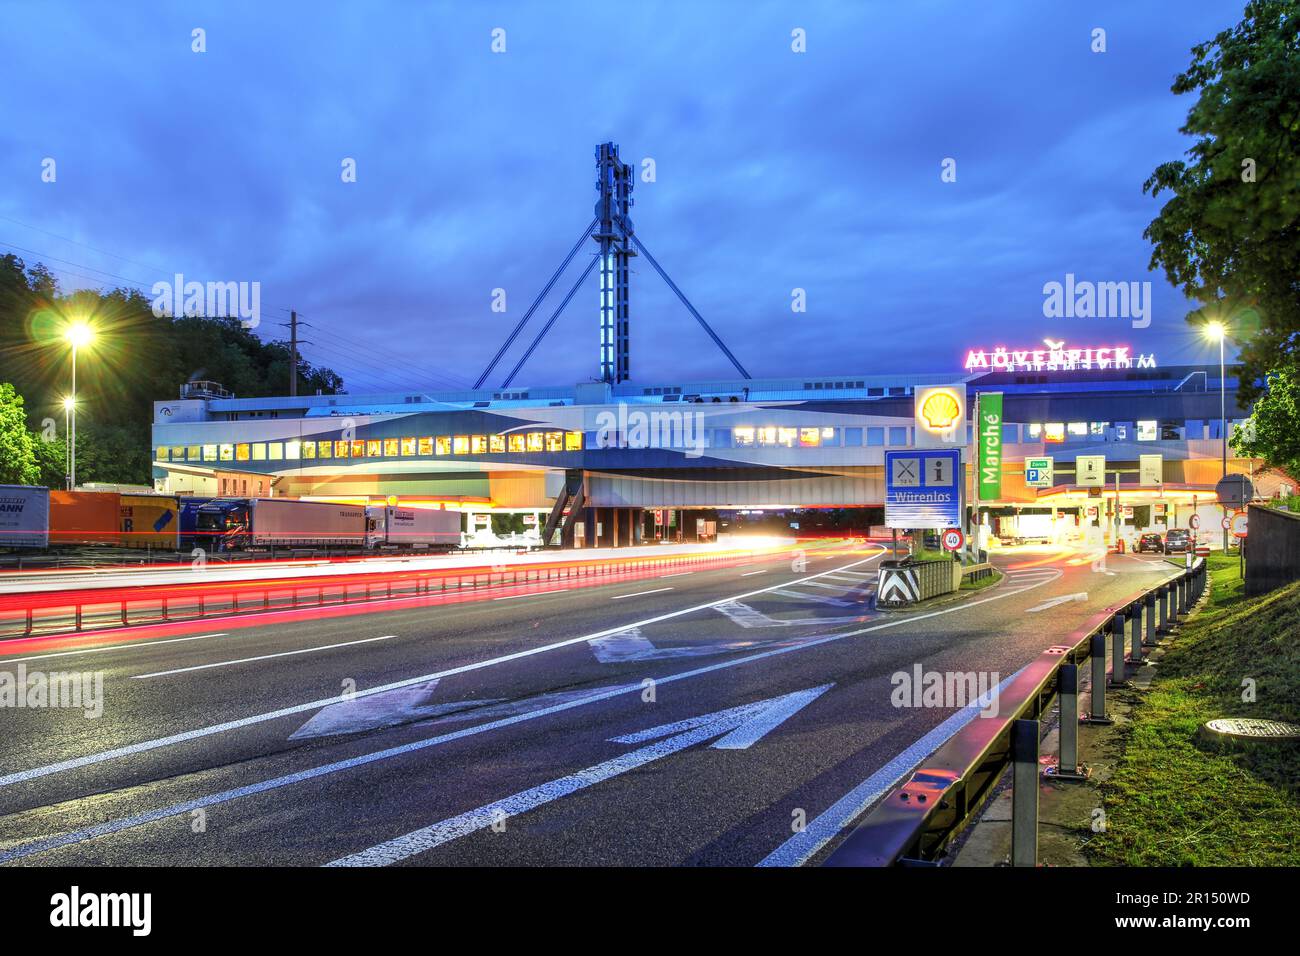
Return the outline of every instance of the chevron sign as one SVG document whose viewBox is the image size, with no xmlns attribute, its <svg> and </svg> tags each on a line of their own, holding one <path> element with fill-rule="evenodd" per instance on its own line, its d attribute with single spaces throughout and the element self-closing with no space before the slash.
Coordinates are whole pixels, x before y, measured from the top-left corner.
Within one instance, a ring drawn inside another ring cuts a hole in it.
<svg viewBox="0 0 1300 956">
<path fill-rule="evenodd" d="M 902 605 L 914 603 L 919 600 L 919 584 L 916 570 L 901 568 L 882 568 L 879 573 L 879 579 L 877 591 L 877 604 L 892 605 Z"/>
</svg>

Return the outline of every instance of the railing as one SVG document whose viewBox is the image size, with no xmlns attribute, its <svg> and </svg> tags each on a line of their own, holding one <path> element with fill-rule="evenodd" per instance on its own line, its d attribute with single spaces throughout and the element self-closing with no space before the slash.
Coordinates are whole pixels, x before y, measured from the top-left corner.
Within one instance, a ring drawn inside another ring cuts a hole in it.
<svg viewBox="0 0 1300 956">
<path fill-rule="evenodd" d="M 1037 859 L 1040 718 L 1060 699 L 1060 745 L 1056 765 L 1043 773 L 1057 780 L 1081 779 L 1078 752 L 1078 725 L 1110 723 L 1105 705 L 1107 634 L 1112 648 L 1109 682 L 1118 687 L 1126 680 L 1128 665 L 1143 662 L 1143 649 L 1156 646 L 1157 635 L 1170 629 L 1180 616 L 1187 613 L 1204 592 L 1207 580 L 1205 561 L 1199 558 L 1192 567 L 1114 611 L 1106 612 L 1078 634 L 1075 642 L 1051 647 L 1019 673 L 998 695 L 998 717 L 973 719 L 932 754 L 904 782 L 885 797 L 830 856 L 825 865 L 875 867 L 934 864 L 949 843 L 974 816 L 1008 767 L 1013 767 L 1012 864 L 1032 867 Z M 1078 712 L 1078 667 L 1086 662 L 1091 667 L 1090 712 L 1080 720 Z M 1126 629 L 1131 653 L 1125 658 Z"/>
<path fill-rule="evenodd" d="M 398 598 L 464 592 L 479 588 L 559 582 L 694 567 L 725 566 L 751 560 L 762 553 L 733 551 L 713 554 L 542 563 L 505 568 L 477 567 L 365 573 L 359 572 L 242 581 L 147 584 L 117 588 L 89 588 L 0 595 L 0 639 L 77 633 L 138 625 L 299 608 L 337 606 Z M 202 570 L 194 570 L 195 579 L 202 578 Z"/>
</svg>

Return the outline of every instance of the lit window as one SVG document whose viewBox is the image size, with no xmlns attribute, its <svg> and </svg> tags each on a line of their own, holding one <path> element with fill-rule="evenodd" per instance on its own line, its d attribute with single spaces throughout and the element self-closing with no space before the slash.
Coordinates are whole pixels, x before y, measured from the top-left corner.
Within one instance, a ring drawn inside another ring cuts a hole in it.
<svg viewBox="0 0 1300 956">
<path fill-rule="evenodd" d="M 505 435 L 493 435 L 489 437 L 489 452 L 496 454 L 505 452 Z"/>
<path fill-rule="evenodd" d="M 757 429 L 757 437 L 759 445 L 775 445 L 777 441 L 777 431 L 776 427 L 770 426 Z"/>
<path fill-rule="evenodd" d="M 318 442 L 318 458 L 331 458 L 334 456 L 335 442 L 328 440 L 323 440 Z"/>
<path fill-rule="evenodd" d="M 1027 425 L 1027 434 L 1030 439 L 1034 440 L 1038 440 L 1041 438 L 1042 430 L 1042 425 L 1037 423 Z"/>
<path fill-rule="evenodd" d="M 191 445 L 187 447 L 187 459 L 191 461 L 199 461 L 201 457 L 201 445 Z"/>
<path fill-rule="evenodd" d="M 522 453 L 526 451 L 525 440 L 525 435 L 522 433 L 513 433 L 507 436 L 507 444 L 508 450 L 512 453 Z"/>
<path fill-rule="evenodd" d="M 383 439 L 383 455 L 387 457 L 396 457 L 399 453 L 399 440 L 396 438 Z"/>
<path fill-rule="evenodd" d="M 435 451 L 436 455 L 446 455 L 450 454 L 451 448 L 451 441 L 450 436 L 437 436 L 435 439 Z"/>
<path fill-rule="evenodd" d="M 156 460 L 163 461 L 168 460 L 168 446 L 156 446 Z"/>
<path fill-rule="evenodd" d="M 269 460 L 281 460 L 283 457 L 283 445 L 279 442 L 273 442 L 267 444 L 268 456 Z"/>
<path fill-rule="evenodd" d="M 1139 441 L 1152 441 L 1157 439 L 1158 435 L 1156 421 L 1140 421 L 1136 422 L 1136 439 Z"/>
<path fill-rule="evenodd" d="M 265 443 L 255 443 L 252 447 L 251 451 L 253 460 L 262 461 L 266 460 L 266 447 Z M 247 460 L 246 456 L 243 460 Z"/>
<path fill-rule="evenodd" d="M 310 440 L 301 443 L 301 453 L 303 459 L 315 459 L 316 456 L 317 442 Z"/>
<path fill-rule="evenodd" d="M 347 441 L 335 441 L 335 456 L 339 458 L 348 458 L 350 453 L 350 443 Z"/>
<path fill-rule="evenodd" d="M 798 434 L 797 429 L 790 427 L 782 427 L 778 429 L 778 440 L 780 444 L 786 447 L 793 447 Z"/>
<path fill-rule="evenodd" d="M 381 457 L 383 453 L 383 440 L 373 439 L 365 441 L 365 455 L 368 457 Z"/>
<path fill-rule="evenodd" d="M 433 453 L 433 440 L 432 436 L 418 438 L 418 454 L 421 456 L 431 456 Z"/>
<path fill-rule="evenodd" d="M 817 428 L 801 428 L 799 431 L 799 444 L 803 447 L 819 447 L 821 440 L 821 430 Z"/>
<path fill-rule="evenodd" d="M 821 431 L 821 437 L 824 439 L 833 439 L 835 436 L 835 429 L 832 427 L 824 427 Z"/>
<path fill-rule="evenodd" d="M 230 461 L 234 460 L 234 448 L 233 444 L 219 444 L 219 457 L 221 461 Z"/>
<path fill-rule="evenodd" d="M 544 434 L 540 432 L 528 432 L 526 439 L 526 447 L 528 452 L 539 452 L 544 450 Z"/>
<path fill-rule="evenodd" d="M 290 440 L 285 442 L 284 453 L 286 459 L 293 460 L 300 459 L 302 443 L 298 440 Z"/>
<path fill-rule="evenodd" d="M 400 439 L 400 454 L 404 456 L 411 456 L 416 455 L 417 439 L 413 437 L 405 437 Z"/>
<path fill-rule="evenodd" d="M 350 449 L 351 457 L 356 458 L 362 458 L 366 456 L 366 443 L 364 440 L 357 439 L 350 441 Z"/>
<path fill-rule="evenodd" d="M 582 450 L 583 444 L 583 434 L 580 432 L 567 432 L 565 435 L 565 451 L 578 451 Z"/>
<path fill-rule="evenodd" d="M 218 449 L 216 444 L 204 444 L 202 447 L 202 457 L 204 461 L 216 461 L 218 457 Z"/>
<path fill-rule="evenodd" d="M 1107 422 L 1091 422 L 1089 426 L 1089 432 L 1092 437 L 1104 437 Z"/>
<path fill-rule="evenodd" d="M 1043 433 L 1043 441 L 1050 443 L 1059 443 L 1064 441 L 1065 435 L 1065 427 L 1064 423 L 1045 423 Z"/>
<path fill-rule="evenodd" d="M 173 461 L 183 461 L 184 459 L 185 450 L 184 446 L 172 446 L 170 450 L 170 459 Z"/>
<path fill-rule="evenodd" d="M 746 446 L 753 445 L 755 441 L 755 429 L 752 427 L 737 427 L 733 429 L 733 438 L 736 446 Z"/>
<path fill-rule="evenodd" d="M 452 449 L 454 454 L 460 455 L 469 453 L 469 437 L 466 435 L 458 435 L 453 437 Z"/>
<path fill-rule="evenodd" d="M 1088 427 L 1086 422 L 1070 422 L 1067 426 L 1067 431 L 1070 436 L 1086 436 L 1088 433 Z"/>
<path fill-rule="evenodd" d="M 487 452 L 487 437 L 484 435 L 473 435 L 470 440 L 471 444 L 470 450 L 472 454 L 483 454 Z"/>
<path fill-rule="evenodd" d="M 558 452 L 563 450 L 563 432 L 548 432 L 545 436 L 545 447 L 547 452 Z"/>
</svg>

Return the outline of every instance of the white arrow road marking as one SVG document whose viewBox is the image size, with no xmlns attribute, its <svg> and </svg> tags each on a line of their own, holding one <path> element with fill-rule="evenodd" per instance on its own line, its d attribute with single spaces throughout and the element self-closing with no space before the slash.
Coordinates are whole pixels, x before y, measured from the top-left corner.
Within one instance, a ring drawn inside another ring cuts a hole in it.
<svg viewBox="0 0 1300 956">
<path fill-rule="evenodd" d="M 592 691 L 586 696 L 449 732 L 433 737 L 375 751 L 123 818 L 110 820 L 79 830 L 52 836 L 0 851 L 0 864 L 127 830 L 160 820 L 364 766 L 387 759 L 418 752 L 444 744 L 622 696 L 642 692 L 644 686 L 639 681 Z M 1021 593 L 1042 585 L 1033 584 L 969 602 L 929 612 L 901 617 L 848 632 L 813 637 L 738 657 L 656 678 L 660 686 L 807 649 L 918 621 L 954 613 Z M 275 716 L 283 716 L 335 702 L 333 698 L 326 701 L 282 710 Z M 0 779 L 1 784 L 38 775 L 29 773 Z"/>
<path fill-rule="evenodd" d="M 776 618 L 760 612 L 746 604 L 734 601 L 725 603 L 713 608 L 742 628 L 789 626 L 832 625 L 845 621 L 861 620 L 861 615 L 856 615 L 797 618 Z"/>
<path fill-rule="evenodd" d="M 338 695 L 241 718 L 61 761 L 51 764 L 0 775 L 0 787 L 185 742 L 320 708 L 341 701 Z M 633 623 L 563 640 L 358 691 L 355 696 L 360 697 L 498 665 L 625 631 L 630 627 L 652 624 L 705 610 L 730 600 L 739 600 L 770 592 L 779 593 L 780 585 L 759 589 L 658 615 Z M 882 547 L 877 553 L 832 570 L 841 571 L 869 563 L 887 552 Z M 816 578 L 831 572 L 820 572 L 790 583 Z"/>
<path fill-rule="evenodd" d="M 1025 613 L 1034 613 L 1044 611 L 1065 603 L 1078 602 L 1086 602 L 1088 598 L 1087 592 L 1080 592 L 1074 594 L 1056 597 L 1033 607 L 1027 609 Z"/>
<path fill-rule="evenodd" d="M 658 648 L 638 628 L 634 627 L 618 634 L 592 640 L 588 643 L 600 663 L 622 663 L 632 661 L 653 660 L 699 656 L 721 653 L 727 650 L 752 648 L 752 643 L 716 644 Z"/>
<path fill-rule="evenodd" d="M 617 743 L 638 743 L 648 739 L 667 738 L 632 752 L 431 825 L 326 864 L 333 867 L 390 865 L 485 828 L 502 818 L 521 814 L 721 735 L 711 746 L 720 749 L 746 749 L 834 685 L 826 685 L 657 727 L 638 733 L 612 738 Z"/>
<path fill-rule="evenodd" d="M 356 698 L 330 705 L 318 712 L 288 738 L 297 739 L 355 733 L 412 721 L 442 713 L 449 709 L 465 708 L 465 703 L 430 704 L 429 700 L 440 681 L 435 679 L 425 683 L 397 689 L 380 694 Z"/>
<path fill-rule="evenodd" d="M 136 675 L 131 675 L 131 679 L 144 679 L 235 665 L 338 648 L 392 639 L 395 635 L 383 636 L 282 652 L 226 661 L 215 662 L 187 667 Z"/>
</svg>

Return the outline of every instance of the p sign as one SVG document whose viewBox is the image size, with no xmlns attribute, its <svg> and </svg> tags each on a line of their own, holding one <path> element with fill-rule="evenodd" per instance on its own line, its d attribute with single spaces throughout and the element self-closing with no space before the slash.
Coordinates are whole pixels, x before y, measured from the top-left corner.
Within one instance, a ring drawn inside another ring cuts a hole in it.
<svg viewBox="0 0 1300 956">
<path fill-rule="evenodd" d="M 946 529 L 942 536 L 942 545 L 945 550 L 952 552 L 956 552 L 961 550 L 964 544 L 964 534 L 958 529 Z"/>
</svg>

